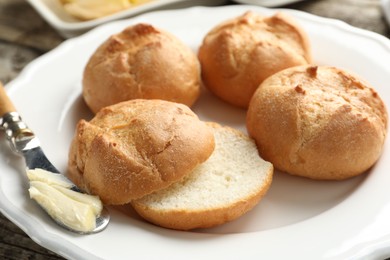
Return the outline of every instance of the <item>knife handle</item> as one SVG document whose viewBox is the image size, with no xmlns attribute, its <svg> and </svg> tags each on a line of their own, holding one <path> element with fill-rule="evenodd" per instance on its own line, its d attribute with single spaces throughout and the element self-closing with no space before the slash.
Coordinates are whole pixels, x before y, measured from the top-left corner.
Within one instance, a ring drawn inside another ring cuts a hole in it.
<svg viewBox="0 0 390 260">
<path fill-rule="evenodd" d="M 12 102 L 8 96 L 2 83 L 0 81 L 0 117 L 3 117 L 6 113 L 15 112 L 16 112 L 16 110 Z"/>
</svg>

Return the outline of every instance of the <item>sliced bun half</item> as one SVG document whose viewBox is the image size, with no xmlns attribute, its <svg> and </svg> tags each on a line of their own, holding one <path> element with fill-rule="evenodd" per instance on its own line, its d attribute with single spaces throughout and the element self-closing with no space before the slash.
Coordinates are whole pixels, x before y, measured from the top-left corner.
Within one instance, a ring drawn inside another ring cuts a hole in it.
<svg viewBox="0 0 390 260">
<path fill-rule="evenodd" d="M 171 184 L 180 180 L 211 155 L 214 148 L 214 138 L 211 130 L 185 105 L 161 100 L 134 100 L 120 103 L 104 108 L 90 121 L 81 120 L 78 124 L 74 138 L 70 149 L 68 173 L 70 179 L 80 187 L 92 194 L 99 196 L 105 204 L 124 204 L 158 190 L 167 187 Z"/>
<path fill-rule="evenodd" d="M 254 141 L 239 131 L 228 127 L 224 127 L 214 123 L 208 123 L 214 132 L 215 144 L 215 150 L 208 160 L 199 166 L 181 182 L 176 183 L 167 188 L 131 202 L 134 208 L 145 220 L 160 226 L 173 229 L 184 230 L 213 227 L 233 220 L 241 216 L 250 210 L 257 204 L 267 191 L 272 181 L 273 169 L 272 164 L 261 159 L 258 154 Z"/>
</svg>

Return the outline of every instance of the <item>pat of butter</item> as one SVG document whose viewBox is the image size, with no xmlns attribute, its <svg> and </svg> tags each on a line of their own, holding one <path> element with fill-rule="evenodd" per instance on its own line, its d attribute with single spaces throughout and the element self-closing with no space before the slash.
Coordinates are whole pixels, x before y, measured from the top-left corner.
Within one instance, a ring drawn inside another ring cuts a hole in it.
<svg viewBox="0 0 390 260">
<path fill-rule="evenodd" d="M 74 230 L 85 232 L 93 230 L 96 226 L 96 217 L 100 215 L 103 207 L 102 203 L 98 197 L 86 194 L 84 194 L 70 190 L 72 183 L 63 176 L 59 174 L 55 174 L 41 169 L 37 169 L 33 170 L 27 170 L 27 175 L 30 181 L 30 198 L 34 199 L 38 204 L 44 208 L 51 217 Z"/>
<path fill-rule="evenodd" d="M 121 11 L 140 4 L 147 2 L 149 0 L 61 0 L 64 7 L 67 12 L 76 17 L 86 20 L 93 19 L 101 17 L 112 14 L 116 12 Z"/>
</svg>

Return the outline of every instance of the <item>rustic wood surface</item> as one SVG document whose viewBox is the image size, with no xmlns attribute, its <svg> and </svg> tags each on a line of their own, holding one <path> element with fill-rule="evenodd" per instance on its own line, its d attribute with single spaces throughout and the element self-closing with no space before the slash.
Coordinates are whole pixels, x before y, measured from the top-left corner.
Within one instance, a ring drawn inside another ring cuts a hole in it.
<svg viewBox="0 0 390 260">
<path fill-rule="evenodd" d="M 23 0 L 0 0 L 0 81 L 6 83 L 14 79 L 25 66 L 31 61 L 48 51 L 59 45 L 64 39 L 43 20 L 28 3 Z M 286 7 L 306 11 L 320 16 L 334 18 L 342 20 L 354 26 L 373 31 L 390 38 L 390 30 L 384 19 L 379 0 L 311 0 L 285 6 Z M 19 228 L 0 213 L 0 259 L 63 259 L 62 257 L 40 246 L 33 241 Z M 231 1 L 226 4 L 234 4 Z"/>
</svg>

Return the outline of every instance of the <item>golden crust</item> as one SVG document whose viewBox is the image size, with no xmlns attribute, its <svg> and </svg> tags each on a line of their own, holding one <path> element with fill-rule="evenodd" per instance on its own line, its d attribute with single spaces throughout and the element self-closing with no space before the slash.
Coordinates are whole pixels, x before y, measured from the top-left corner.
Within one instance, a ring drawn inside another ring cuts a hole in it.
<svg viewBox="0 0 390 260">
<path fill-rule="evenodd" d="M 311 57 L 308 37 L 300 26 L 295 23 L 291 18 L 281 13 L 278 13 L 270 17 L 263 17 L 252 12 L 247 12 L 241 16 L 227 21 L 217 26 L 206 35 L 200 48 L 198 54 L 202 70 L 202 78 L 206 87 L 210 89 L 213 93 L 222 99 L 232 104 L 240 107 L 247 108 L 251 97 L 261 82 L 269 76 L 283 69 L 294 66 L 306 64 L 311 62 Z"/>
<path fill-rule="evenodd" d="M 120 103 L 104 108 L 89 122 L 81 120 L 78 124 L 69 155 L 69 178 L 82 188 L 93 194 L 98 195 L 105 204 L 124 204 L 157 190 L 164 188 L 181 179 L 209 157 L 214 148 L 214 138 L 210 130 L 187 106 L 167 101 L 157 100 L 133 100 Z"/>
<path fill-rule="evenodd" d="M 199 62 L 196 56 L 188 46 L 184 45 L 181 41 L 171 34 L 147 24 L 137 24 L 127 28 L 120 33 L 112 36 L 99 47 L 91 57 L 85 68 L 83 78 L 83 96 L 87 104 L 95 114 L 103 107 L 131 99 L 161 99 L 185 104 L 191 106 L 199 96 L 201 83 Z"/>
<path fill-rule="evenodd" d="M 256 141 L 260 154 L 263 158 L 272 162 L 277 169 L 296 175 L 317 179 L 338 180 L 349 178 L 361 174 L 371 167 L 380 157 L 387 132 L 387 113 L 384 103 L 374 89 L 351 74 L 334 67 L 301 66 L 284 70 L 270 77 L 264 81 L 255 93 L 249 107 L 247 115 L 247 128 L 249 133 Z"/>
</svg>

